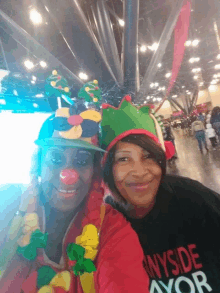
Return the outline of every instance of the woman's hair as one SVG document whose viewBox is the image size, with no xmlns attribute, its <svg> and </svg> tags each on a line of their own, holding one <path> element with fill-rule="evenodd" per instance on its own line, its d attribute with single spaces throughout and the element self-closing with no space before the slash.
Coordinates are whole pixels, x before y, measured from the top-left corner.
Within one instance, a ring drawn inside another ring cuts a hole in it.
<svg viewBox="0 0 220 293">
<path fill-rule="evenodd" d="M 166 172 L 166 158 L 165 153 L 161 147 L 149 137 L 143 134 L 139 134 L 137 135 L 130 135 L 122 139 L 121 142 L 126 142 L 134 144 L 139 146 L 146 150 L 150 153 L 157 164 L 161 167 L 162 171 L 162 179 Z M 103 174 L 104 181 L 108 186 L 111 191 L 116 195 L 117 195 L 119 200 L 124 201 L 117 188 L 114 183 L 113 170 L 114 159 L 116 150 L 116 145 L 112 147 L 113 148 L 109 151 L 104 167 L 104 176 Z"/>
<path fill-rule="evenodd" d="M 212 117 L 220 113 L 220 107 L 218 106 L 217 106 L 213 108 L 211 115 Z"/>
</svg>

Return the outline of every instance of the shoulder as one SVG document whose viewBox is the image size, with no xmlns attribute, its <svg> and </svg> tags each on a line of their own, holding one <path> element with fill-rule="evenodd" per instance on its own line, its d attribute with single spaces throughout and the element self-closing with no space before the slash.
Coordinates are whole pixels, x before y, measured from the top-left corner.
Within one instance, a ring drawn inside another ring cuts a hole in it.
<svg viewBox="0 0 220 293">
<path fill-rule="evenodd" d="M 206 209 L 206 208 L 210 208 L 215 211 L 219 213 L 220 211 L 220 195 L 197 181 L 186 177 L 171 175 L 166 175 L 161 185 L 163 189 L 171 193 L 173 197 L 182 202 L 188 203 L 190 205 L 195 205 L 198 209 L 198 207 Z"/>
</svg>

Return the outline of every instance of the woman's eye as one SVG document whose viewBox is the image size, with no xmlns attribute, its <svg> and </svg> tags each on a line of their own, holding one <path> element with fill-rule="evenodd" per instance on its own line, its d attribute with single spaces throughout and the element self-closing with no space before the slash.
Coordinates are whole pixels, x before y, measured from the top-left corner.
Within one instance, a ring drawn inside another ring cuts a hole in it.
<svg viewBox="0 0 220 293">
<path fill-rule="evenodd" d="M 116 161 L 122 162 L 126 162 L 130 159 L 127 157 L 122 157 L 120 159 L 119 157 Z"/>
</svg>

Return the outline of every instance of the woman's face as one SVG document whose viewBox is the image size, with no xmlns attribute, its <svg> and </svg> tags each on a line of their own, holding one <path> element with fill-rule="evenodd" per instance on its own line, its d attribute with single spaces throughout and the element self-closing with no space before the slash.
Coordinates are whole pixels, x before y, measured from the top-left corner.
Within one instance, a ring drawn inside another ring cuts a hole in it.
<svg viewBox="0 0 220 293">
<path fill-rule="evenodd" d="M 141 147 L 137 145 L 131 143 L 123 142 L 118 142 L 116 149 L 114 160 L 113 169 L 113 175 L 115 184 L 122 197 L 128 202 L 133 205 L 139 207 L 148 208 L 154 201 L 158 188 L 160 184 L 162 173 L 162 169 L 155 161 L 148 152 Z"/>
<path fill-rule="evenodd" d="M 65 211 L 69 211 L 77 207 L 84 199 L 88 193 L 91 184 L 93 173 L 93 153 L 83 149 L 59 147 L 52 147 L 43 151 L 43 155 L 41 173 L 42 181 L 42 189 L 47 202 L 48 200 L 51 206 L 59 210 Z M 68 181 L 69 171 L 70 175 L 74 173 L 76 180 Z"/>
</svg>

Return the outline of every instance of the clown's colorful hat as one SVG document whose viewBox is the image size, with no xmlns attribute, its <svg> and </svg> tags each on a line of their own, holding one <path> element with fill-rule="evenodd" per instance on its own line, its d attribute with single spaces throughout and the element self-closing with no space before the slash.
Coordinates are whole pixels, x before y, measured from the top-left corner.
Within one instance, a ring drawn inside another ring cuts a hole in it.
<svg viewBox="0 0 220 293">
<path fill-rule="evenodd" d="M 144 134 L 148 136 L 162 147 L 166 154 L 166 158 L 169 159 L 174 155 L 175 151 L 173 144 L 170 142 L 164 142 L 161 128 L 157 120 L 151 112 L 148 106 L 137 107 L 131 103 L 131 96 L 125 96 L 122 100 L 118 108 L 116 108 L 108 104 L 103 104 L 102 107 L 103 111 L 103 115 L 101 125 L 100 144 L 102 148 L 108 151 L 119 141 L 123 138 L 129 135 L 134 134 Z"/>
<path fill-rule="evenodd" d="M 82 89 L 78 92 L 80 97 L 77 101 L 74 101 L 69 98 L 70 107 L 62 107 L 57 110 L 50 118 L 46 120 L 42 127 L 38 139 L 34 142 L 38 145 L 44 147 L 57 145 L 70 147 L 91 149 L 99 151 L 104 151 L 98 147 L 98 141 L 99 123 L 101 120 L 101 114 L 90 105 L 96 104 L 98 99 L 89 103 L 90 109 L 86 106 L 88 91 L 87 87 L 84 85 Z M 98 91 L 99 99 L 101 99 L 101 93 L 98 87 L 98 81 L 92 81 L 95 85 L 95 91 Z M 57 73 L 54 69 L 52 76 L 56 77 Z M 55 81 L 51 81 L 51 87 L 53 87 Z M 53 88 L 52 90 L 59 90 Z M 56 94 L 60 94 L 59 92 Z"/>
</svg>

